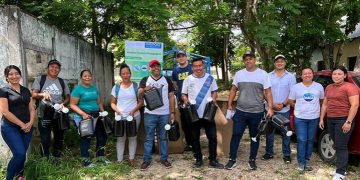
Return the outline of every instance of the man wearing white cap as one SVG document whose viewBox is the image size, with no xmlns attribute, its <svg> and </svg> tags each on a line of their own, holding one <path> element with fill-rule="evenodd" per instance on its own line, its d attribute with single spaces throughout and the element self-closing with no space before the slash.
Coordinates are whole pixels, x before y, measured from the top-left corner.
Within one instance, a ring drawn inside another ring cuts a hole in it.
<svg viewBox="0 0 360 180">
<path fill-rule="evenodd" d="M 294 75 L 285 70 L 286 64 L 286 60 L 284 55 L 280 54 L 274 58 L 274 67 L 275 69 L 271 72 L 269 74 L 272 89 L 272 93 L 273 103 L 272 108 L 275 114 L 280 114 L 289 119 L 290 117 L 290 107 L 287 101 L 288 96 L 290 92 L 291 87 L 296 84 L 296 80 Z M 283 159 L 286 164 L 291 163 L 291 158 L 290 153 L 291 155 L 290 142 L 290 137 L 283 133 L 282 134 L 282 143 Z M 266 136 L 266 153 L 262 156 L 262 160 L 268 160 L 273 158 L 274 151 L 273 153 L 274 136 L 275 130 Z M 269 110 L 268 104 L 264 107 Z"/>
</svg>

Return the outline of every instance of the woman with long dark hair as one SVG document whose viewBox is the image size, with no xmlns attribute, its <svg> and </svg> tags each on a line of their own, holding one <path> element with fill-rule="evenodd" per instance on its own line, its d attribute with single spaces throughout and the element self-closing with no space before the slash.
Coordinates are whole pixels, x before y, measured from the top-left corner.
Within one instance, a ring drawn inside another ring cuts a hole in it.
<svg viewBox="0 0 360 180">
<path fill-rule="evenodd" d="M 5 68 L 4 73 L 5 78 L 8 83 L 5 87 L 0 88 L 0 113 L 2 114 L 1 129 L 1 133 L 4 140 L 9 147 L 13 155 L 11 159 L 8 164 L 7 171 L 6 180 L 13 180 L 15 176 L 19 179 L 23 179 L 24 165 L 26 157 L 26 153 L 32 136 L 32 129 L 35 117 L 35 109 L 32 100 L 30 90 L 20 84 L 21 77 L 21 71 L 16 65 L 10 65 Z"/>
<path fill-rule="evenodd" d="M 343 179 L 347 168 L 348 160 L 348 144 L 354 125 L 353 121 L 356 115 L 358 109 L 359 103 L 359 94 L 357 89 L 355 85 L 346 81 L 347 77 L 347 69 L 343 66 L 337 66 L 332 72 L 332 79 L 334 83 L 327 86 L 325 92 L 325 98 L 322 105 L 319 126 L 322 129 L 324 129 L 324 125 L 325 115 L 326 113 L 327 127 L 330 135 L 334 142 L 334 146 L 336 151 L 336 172 L 333 179 L 337 180 Z"/>
</svg>

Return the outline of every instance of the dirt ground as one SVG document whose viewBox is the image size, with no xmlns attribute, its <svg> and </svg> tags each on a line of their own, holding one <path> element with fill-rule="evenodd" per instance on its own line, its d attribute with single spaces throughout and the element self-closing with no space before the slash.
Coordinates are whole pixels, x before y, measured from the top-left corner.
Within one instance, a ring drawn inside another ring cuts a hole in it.
<svg viewBox="0 0 360 180">
<path fill-rule="evenodd" d="M 237 162 L 238 166 L 232 170 L 208 168 L 208 163 L 207 158 L 208 152 L 206 135 L 201 135 L 202 150 L 205 162 L 203 167 L 196 169 L 192 168 L 192 164 L 194 161 L 193 156 L 191 152 L 186 152 L 183 154 L 169 154 L 169 160 L 173 166 L 171 169 L 166 169 L 159 163 L 159 155 L 153 155 L 153 161 L 151 167 L 146 171 L 140 171 L 138 167 L 124 177 L 119 177 L 119 179 L 230 179 L 259 179 L 263 180 L 290 179 L 307 179 L 326 180 L 331 179 L 330 173 L 335 169 L 334 165 L 330 165 L 325 163 L 319 158 L 318 154 L 314 152 L 312 158 L 312 166 L 315 170 L 300 175 L 297 170 L 296 149 L 296 143 L 292 142 L 291 144 L 292 158 L 292 164 L 285 164 L 282 159 L 281 144 L 281 138 L 278 134 L 275 139 L 274 152 L 275 152 L 274 159 L 267 161 L 260 160 L 265 151 L 265 138 L 261 136 L 260 146 L 256 162 L 258 167 L 256 171 L 248 170 L 247 162 L 250 148 L 250 140 L 249 136 L 245 134 L 241 142 L 239 149 Z M 350 166 L 349 173 L 346 177 L 346 179 L 360 179 L 359 173 L 360 167 Z M 218 157 L 219 161 L 225 165 L 228 161 L 228 157 Z M 138 156 L 136 159 L 139 166 L 142 162 L 142 157 Z"/>
</svg>

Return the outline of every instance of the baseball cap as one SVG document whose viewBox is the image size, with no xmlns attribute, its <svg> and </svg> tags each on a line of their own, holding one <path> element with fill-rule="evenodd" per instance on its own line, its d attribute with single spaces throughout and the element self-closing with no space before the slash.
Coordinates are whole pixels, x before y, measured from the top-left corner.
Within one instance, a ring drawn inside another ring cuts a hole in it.
<svg viewBox="0 0 360 180">
<path fill-rule="evenodd" d="M 284 59 L 285 60 L 286 60 L 285 56 L 281 54 L 277 54 L 279 55 L 275 56 L 274 61 L 275 61 L 280 58 Z"/>
<path fill-rule="evenodd" d="M 53 59 L 48 62 L 48 66 L 53 65 L 51 64 L 56 64 L 61 67 L 61 63 L 57 60 L 55 59 Z"/>
<path fill-rule="evenodd" d="M 243 55 L 243 59 L 244 59 L 248 56 L 255 58 L 255 56 L 254 52 L 250 51 L 248 51 Z"/>
<path fill-rule="evenodd" d="M 180 54 L 182 54 L 186 56 L 187 55 L 185 51 L 181 50 L 179 50 L 176 55 L 177 56 Z"/>
<path fill-rule="evenodd" d="M 155 64 L 161 65 L 160 64 L 160 62 L 158 60 L 154 59 L 155 60 L 151 60 L 149 63 L 149 67 L 151 67 Z"/>
</svg>

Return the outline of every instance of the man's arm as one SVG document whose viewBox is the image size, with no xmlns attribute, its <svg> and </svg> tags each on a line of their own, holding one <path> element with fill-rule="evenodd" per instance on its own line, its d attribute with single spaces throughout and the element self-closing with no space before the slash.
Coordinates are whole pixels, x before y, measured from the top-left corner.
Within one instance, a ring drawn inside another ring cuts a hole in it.
<svg viewBox="0 0 360 180">
<path fill-rule="evenodd" d="M 228 98 L 228 104 L 227 109 L 229 110 L 233 110 L 232 104 L 234 99 L 236 95 L 236 93 L 238 89 L 235 85 L 232 85 L 231 90 L 230 88 L 230 92 Z"/>
<path fill-rule="evenodd" d="M 264 90 L 265 92 L 265 98 L 267 102 L 269 107 L 268 109 L 267 116 L 271 117 L 273 114 L 273 108 L 272 104 L 273 106 L 273 101 L 272 97 L 271 88 L 268 88 Z"/>
</svg>

